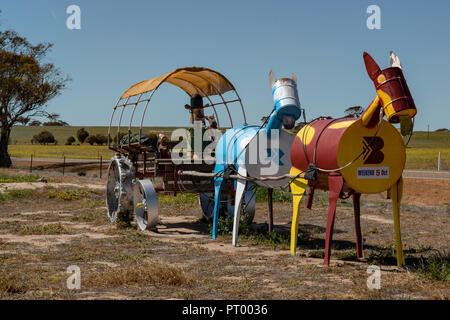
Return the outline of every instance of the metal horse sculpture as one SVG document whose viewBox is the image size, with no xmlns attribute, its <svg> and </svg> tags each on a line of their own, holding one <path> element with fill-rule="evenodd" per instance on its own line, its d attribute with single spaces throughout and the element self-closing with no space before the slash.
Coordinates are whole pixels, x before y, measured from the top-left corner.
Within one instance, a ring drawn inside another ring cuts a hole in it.
<svg viewBox="0 0 450 320">
<path fill-rule="evenodd" d="M 295 256 L 298 234 L 300 202 L 305 190 L 309 185 L 309 193 L 306 205 L 310 210 L 315 189 L 329 190 L 329 203 L 326 233 L 324 265 L 329 265 L 336 207 L 338 198 L 353 196 L 357 254 L 358 258 L 363 258 L 363 248 L 360 224 L 360 197 L 362 193 L 379 193 L 387 190 L 393 202 L 393 211 L 396 246 L 397 263 L 399 267 L 405 264 L 402 246 L 400 228 L 400 205 L 403 185 L 402 174 L 406 158 L 404 142 L 397 130 L 390 123 L 400 123 L 404 133 L 411 129 L 412 119 L 417 111 L 404 77 L 399 58 L 391 51 L 391 67 L 381 70 L 371 56 L 364 51 L 363 57 L 368 74 L 375 86 L 377 95 L 359 119 L 351 118 L 342 118 L 338 119 L 324 118 L 317 119 L 300 130 L 295 138 L 291 151 L 292 170 L 289 175 L 300 177 L 293 180 L 291 186 L 293 197 L 293 216 L 291 234 L 291 254 Z M 385 114 L 387 121 L 382 119 Z"/>
<path fill-rule="evenodd" d="M 273 97 L 275 104 L 266 127 L 245 125 L 228 129 L 217 143 L 216 152 L 216 163 L 214 171 L 217 174 L 215 178 L 215 195 L 214 214 L 212 238 L 216 239 L 220 207 L 221 191 L 227 176 L 231 173 L 236 173 L 243 178 L 254 177 L 272 176 L 282 173 L 283 169 L 288 173 L 291 167 L 289 153 L 293 140 L 293 136 L 282 129 L 283 125 L 286 129 L 292 129 L 301 114 L 301 110 L 298 95 L 295 74 L 292 79 L 284 78 L 276 80 L 271 70 L 270 77 Z M 252 205 L 254 213 L 254 184 L 243 179 L 239 179 L 231 185 L 235 190 L 233 236 L 232 244 L 236 247 L 242 205 Z M 256 184 L 270 188 L 278 187 L 289 184 L 289 178 L 269 183 L 255 181 Z M 269 220 L 272 220 L 272 213 L 271 202 L 269 198 Z M 264 139 L 266 143 L 260 143 Z M 275 167 L 275 171 L 269 169 Z"/>
</svg>

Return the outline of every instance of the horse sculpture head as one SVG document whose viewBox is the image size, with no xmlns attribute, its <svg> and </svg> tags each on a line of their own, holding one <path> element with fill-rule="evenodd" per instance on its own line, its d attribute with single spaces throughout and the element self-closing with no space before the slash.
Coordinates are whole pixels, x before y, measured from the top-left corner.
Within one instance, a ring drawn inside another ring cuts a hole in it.
<svg viewBox="0 0 450 320">
<path fill-rule="evenodd" d="M 390 123 L 401 123 L 403 132 L 404 126 L 409 127 L 411 123 L 411 119 L 415 116 L 417 112 L 414 101 L 412 97 L 403 74 L 400 60 L 396 54 L 391 51 L 390 60 L 392 66 L 382 70 L 370 55 L 366 52 L 363 53 L 364 62 L 369 76 L 373 82 L 377 92 L 377 96 L 371 104 L 366 110 L 363 115 L 363 125 L 372 126 L 379 121 L 380 112 L 382 108 L 384 114 Z"/>
<path fill-rule="evenodd" d="M 301 108 L 300 101 L 298 96 L 296 76 L 293 73 L 292 78 L 280 78 L 277 81 L 272 71 L 270 71 L 269 76 L 274 103 L 274 109 L 268 123 L 267 127 L 268 133 L 272 129 L 278 129 L 282 126 L 287 129 L 291 129 L 295 126 L 295 122 L 301 115 Z"/>
</svg>

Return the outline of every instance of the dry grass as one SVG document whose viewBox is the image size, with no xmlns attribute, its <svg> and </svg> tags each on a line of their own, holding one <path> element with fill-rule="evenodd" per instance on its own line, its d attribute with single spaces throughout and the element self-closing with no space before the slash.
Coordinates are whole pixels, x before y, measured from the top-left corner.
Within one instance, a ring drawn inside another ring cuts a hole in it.
<svg viewBox="0 0 450 320">
<path fill-rule="evenodd" d="M 366 259 L 355 259 L 353 210 L 342 205 L 338 208 L 334 238 L 331 268 L 322 268 L 327 207 L 321 204 L 320 193 L 312 210 L 303 210 L 301 214 L 299 247 L 295 258 L 289 256 L 289 230 L 292 211 L 291 203 L 275 202 L 274 209 L 277 232 L 266 234 L 258 229 L 243 231 L 237 248 L 231 247 L 230 235 L 222 235 L 215 241 L 209 241 L 208 225 L 198 221 L 200 209 L 195 199 L 181 203 L 168 200 L 160 206 L 161 223 L 158 227 L 158 233 L 137 231 L 134 221 L 129 228 L 120 229 L 109 224 L 104 206 L 105 192 L 91 190 L 77 200 L 65 201 L 47 197 L 47 193 L 56 189 L 41 188 L 31 197 L 10 199 L 0 203 L 0 234 L 34 234 L 33 238 L 39 239 L 39 235 L 54 234 L 51 238 L 59 241 L 55 244 L 47 240 L 43 243 L 22 242 L 15 236 L 13 241 L 0 237 L 0 295 L 2 299 L 107 299 L 111 298 L 164 299 L 417 299 L 448 299 L 450 295 L 448 283 L 448 255 L 434 258 L 433 251 L 449 249 L 446 239 L 449 224 L 447 208 L 437 204 L 406 203 L 402 208 L 402 226 L 407 267 L 398 269 L 392 251 L 393 235 L 392 224 L 364 218 L 391 219 L 391 208 L 377 198 L 365 199 L 362 210 L 362 224 Z M 367 265 L 376 264 L 382 269 L 382 290 L 367 290 Z M 81 268 L 81 290 L 71 291 L 66 288 L 67 268 L 72 264 Z M 257 202 L 256 226 L 262 226 L 267 218 L 267 204 Z M 430 182 L 425 189 L 428 194 L 444 190 L 440 184 Z M 405 198 L 414 194 L 406 187 Z M 231 230 L 227 220 L 221 227 Z M 419 181 L 410 184 L 423 188 Z M 378 233 L 369 232 L 376 228 Z"/>
<path fill-rule="evenodd" d="M 12 274 L 6 273 L 6 274 L 2 272 L 3 273 L 0 277 L 0 297 L 3 297 L 4 295 L 11 294 L 22 294 L 26 293 L 29 289 L 26 282 L 23 278 L 21 278 L 19 274 Z"/>
<path fill-rule="evenodd" d="M 16 233 L 20 235 L 53 235 L 68 234 L 72 233 L 72 229 L 67 226 L 63 225 L 60 223 L 56 224 L 36 225 L 29 225 L 21 226 L 19 230 L 18 229 Z"/>
<path fill-rule="evenodd" d="M 83 280 L 83 284 L 89 287 L 114 287 L 131 286 L 160 285 L 166 285 L 177 286 L 188 285 L 192 282 L 192 278 L 189 277 L 183 269 L 161 262 L 152 260 L 147 258 L 140 262 L 130 264 L 124 267 L 116 268 L 108 268 L 101 272 L 95 272 L 87 275 Z"/>
</svg>

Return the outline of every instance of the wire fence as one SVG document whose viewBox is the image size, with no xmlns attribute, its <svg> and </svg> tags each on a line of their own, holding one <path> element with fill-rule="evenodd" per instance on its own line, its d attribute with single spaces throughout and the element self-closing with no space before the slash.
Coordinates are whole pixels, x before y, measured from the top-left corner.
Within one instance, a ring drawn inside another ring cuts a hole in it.
<svg viewBox="0 0 450 320">
<path fill-rule="evenodd" d="M 96 160 L 68 159 L 64 155 L 59 159 L 56 158 L 54 159 L 36 158 L 35 154 L 31 154 L 29 159 L 29 166 L 28 166 L 30 174 L 34 171 L 40 171 L 44 169 L 49 170 L 56 171 L 60 171 L 64 177 L 66 174 L 68 169 L 72 169 L 72 171 L 84 172 L 88 170 L 91 171 L 98 172 L 98 176 L 101 180 L 104 174 L 105 168 L 103 167 L 109 163 L 103 161 L 103 157 L 101 154 Z"/>
</svg>

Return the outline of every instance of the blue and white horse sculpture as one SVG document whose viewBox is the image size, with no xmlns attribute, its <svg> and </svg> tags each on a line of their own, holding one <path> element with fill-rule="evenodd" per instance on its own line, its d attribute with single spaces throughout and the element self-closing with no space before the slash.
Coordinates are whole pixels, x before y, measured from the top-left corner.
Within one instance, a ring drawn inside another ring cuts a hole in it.
<svg viewBox="0 0 450 320">
<path fill-rule="evenodd" d="M 269 75 L 274 103 L 274 107 L 271 113 L 266 127 L 260 126 L 251 126 L 246 124 L 227 130 L 217 143 L 216 152 L 216 162 L 214 171 L 216 175 L 214 182 L 215 187 L 213 229 L 212 238 L 216 240 L 221 201 L 221 192 L 229 174 L 236 174 L 244 178 L 249 177 L 256 178 L 273 177 L 287 175 L 291 167 L 290 156 L 290 150 L 294 136 L 281 128 L 292 129 L 296 121 L 301 115 L 302 110 L 298 96 L 296 78 L 294 74 L 291 79 L 281 78 L 277 80 L 271 70 Z M 289 177 L 268 181 L 257 180 L 253 183 L 241 178 L 231 184 L 235 191 L 233 235 L 232 243 L 236 247 L 241 212 L 242 208 L 250 206 L 248 219 L 253 220 L 255 200 L 255 184 L 271 189 L 286 186 L 289 182 Z M 271 202 L 269 200 L 269 214 L 272 214 Z"/>
</svg>

